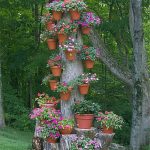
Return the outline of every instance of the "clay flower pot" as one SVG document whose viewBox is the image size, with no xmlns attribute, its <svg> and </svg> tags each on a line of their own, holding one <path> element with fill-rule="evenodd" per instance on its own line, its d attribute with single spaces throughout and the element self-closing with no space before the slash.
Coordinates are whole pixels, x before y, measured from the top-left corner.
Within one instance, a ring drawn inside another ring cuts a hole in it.
<svg viewBox="0 0 150 150">
<path fill-rule="evenodd" d="M 41 107 L 47 108 L 51 108 L 55 110 L 55 109 L 57 105 L 58 104 L 53 103 L 49 103 L 47 104 L 43 104 L 39 107 L 43 108 Z"/>
<path fill-rule="evenodd" d="M 60 66 L 52 66 L 51 69 L 53 76 L 58 77 L 62 74 L 61 73 L 62 70 Z"/>
<path fill-rule="evenodd" d="M 57 87 L 57 80 L 51 80 L 49 81 L 50 89 L 53 91 L 55 91 Z"/>
<path fill-rule="evenodd" d="M 90 34 L 91 28 L 89 27 L 82 27 L 82 33 L 87 35 Z"/>
<path fill-rule="evenodd" d="M 54 11 L 52 12 L 54 20 L 59 21 L 60 20 L 62 16 L 62 12 L 60 11 Z"/>
<path fill-rule="evenodd" d="M 66 101 L 68 101 L 69 100 L 71 95 L 70 91 L 66 91 L 68 92 L 61 92 L 60 95 L 60 99 Z"/>
<path fill-rule="evenodd" d="M 49 39 L 47 40 L 48 48 L 51 50 L 56 50 L 57 46 L 57 43 L 55 39 Z"/>
<path fill-rule="evenodd" d="M 108 128 L 105 126 L 103 126 L 102 131 L 104 133 L 108 134 L 112 134 L 113 132 L 113 128 Z"/>
<path fill-rule="evenodd" d="M 47 142 L 50 143 L 57 143 L 57 139 L 54 139 L 49 137 L 48 139 L 47 137 Z"/>
<path fill-rule="evenodd" d="M 73 130 L 73 128 L 71 127 L 65 127 L 62 129 L 60 129 L 61 134 L 71 134 Z"/>
<path fill-rule="evenodd" d="M 49 21 L 45 23 L 46 29 L 50 31 L 54 30 L 53 29 L 54 23 L 51 21 Z"/>
<path fill-rule="evenodd" d="M 87 60 L 85 60 L 84 63 L 86 68 L 88 69 L 92 69 L 94 66 L 94 61 L 93 61 L 89 59 Z"/>
<path fill-rule="evenodd" d="M 72 10 L 68 11 L 70 12 L 71 19 L 74 20 L 79 20 L 80 18 L 80 14 L 78 10 Z"/>
<path fill-rule="evenodd" d="M 83 85 L 79 85 L 79 90 L 80 94 L 84 95 L 88 94 L 89 88 L 90 85 L 88 84 L 81 84 Z"/>
<path fill-rule="evenodd" d="M 74 51 L 65 51 L 66 59 L 70 61 L 71 61 L 75 60 L 76 56 L 76 50 L 72 50 Z"/>
<path fill-rule="evenodd" d="M 63 33 L 58 33 L 58 39 L 60 44 L 62 44 L 66 41 L 68 37 L 67 34 Z"/>
<path fill-rule="evenodd" d="M 75 114 L 76 124 L 77 122 L 77 127 L 83 129 L 90 129 L 93 125 L 94 115 L 92 114 Z"/>
</svg>

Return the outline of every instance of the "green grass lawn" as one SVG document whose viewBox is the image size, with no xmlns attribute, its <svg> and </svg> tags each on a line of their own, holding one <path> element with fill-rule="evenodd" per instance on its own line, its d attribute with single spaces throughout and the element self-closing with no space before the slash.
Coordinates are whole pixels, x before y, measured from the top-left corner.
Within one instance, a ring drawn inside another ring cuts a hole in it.
<svg viewBox="0 0 150 150">
<path fill-rule="evenodd" d="M 31 149 L 31 146 L 33 133 L 29 132 L 25 132 L 10 128 L 6 127 L 8 128 L 4 128 L 0 129 L 0 150 L 27 150 Z"/>
</svg>

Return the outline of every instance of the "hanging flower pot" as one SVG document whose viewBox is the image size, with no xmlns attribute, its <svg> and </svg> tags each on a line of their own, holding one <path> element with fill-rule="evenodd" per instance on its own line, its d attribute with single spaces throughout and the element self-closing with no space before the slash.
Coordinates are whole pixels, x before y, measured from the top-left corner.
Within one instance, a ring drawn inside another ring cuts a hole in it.
<svg viewBox="0 0 150 150">
<path fill-rule="evenodd" d="M 88 59 L 84 61 L 86 69 L 87 68 L 88 69 L 92 69 L 94 66 L 94 61 L 93 61 L 89 59 Z"/>
<path fill-rule="evenodd" d="M 52 66 L 51 69 L 53 76 L 58 77 L 62 74 L 61 73 L 62 70 L 60 66 Z"/>
<path fill-rule="evenodd" d="M 49 21 L 45 23 L 46 29 L 50 31 L 52 31 L 54 26 L 54 23 L 51 21 Z"/>
<path fill-rule="evenodd" d="M 72 10 L 68 11 L 70 12 L 71 19 L 74 20 L 79 20 L 80 18 L 80 14 L 78 10 Z"/>
<path fill-rule="evenodd" d="M 70 99 L 71 95 L 70 91 L 66 91 L 68 92 L 61 92 L 60 95 L 60 99 L 66 101 L 68 101 Z"/>
<path fill-rule="evenodd" d="M 106 126 L 103 126 L 102 131 L 104 133 L 108 134 L 112 134 L 113 132 L 113 128 L 109 127 L 111 128 L 107 128 Z"/>
<path fill-rule="evenodd" d="M 66 58 L 67 60 L 71 61 L 75 60 L 76 56 L 76 50 L 68 51 L 67 49 L 65 52 Z"/>
<path fill-rule="evenodd" d="M 82 27 L 82 33 L 87 35 L 90 34 L 91 28 L 89 27 Z"/>
<path fill-rule="evenodd" d="M 57 80 L 50 80 L 49 82 L 50 88 L 53 92 L 54 91 L 57 89 Z"/>
<path fill-rule="evenodd" d="M 57 46 L 57 43 L 55 39 L 49 39 L 47 40 L 48 48 L 51 50 L 56 50 Z"/>
<path fill-rule="evenodd" d="M 54 139 L 50 137 L 48 137 L 47 140 L 48 143 L 57 143 L 57 139 Z"/>
<path fill-rule="evenodd" d="M 71 134 L 73 130 L 73 128 L 71 127 L 63 127 L 63 129 L 60 129 L 60 133 L 63 134 Z"/>
<path fill-rule="evenodd" d="M 77 127 L 83 129 L 90 129 L 92 126 L 94 118 L 94 115 L 92 114 L 75 114 L 76 124 L 77 122 Z"/>
<path fill-rule="evenodd" d="M 54 20 L 59 21 L 60 20 L 62 16 L 62 12 L 60 11 L 54 11 L 52 12 Z"/>
<path fill-rule="evenodd" d="M 88 84 L 81 84 L 83 85 L 79 85 L 79 90 L 80 94 L 84 95 L 88 94 L 89 88 L 90 85 Z"/>
<path fill-rule="evenodd" d="M 58 33 L 58 39 L 60 44 L 64 43 L 67 39 L 68 38 L 67 34 L 63 33 Z"/>
</svg>

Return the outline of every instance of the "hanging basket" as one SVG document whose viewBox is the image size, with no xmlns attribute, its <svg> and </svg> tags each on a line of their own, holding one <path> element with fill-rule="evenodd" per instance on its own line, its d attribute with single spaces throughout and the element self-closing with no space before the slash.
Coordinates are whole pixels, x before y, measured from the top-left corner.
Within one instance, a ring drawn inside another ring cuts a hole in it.
<svg viewBox="0 0 150 150">
<path fill-rule="evenodd" d="M 88 69 L 92 69 L 94 66 L 94 61 L 93 61 L 89 59 L 87 60 L 85 60 L 84 63 L 86 68 Z"/>
<path fill-rule="evenodd" d="M 68 37 L 67 34 L 63 33 L 58 33 L 58 39 L 60 44 L 62 44 L 66 41 Z"/>
<path fill-rule="evenodd" d="M 57 143 L 57 139 L 55 139 L 48 137 L 47 140 L 48 143 Z"/>
<path fill-rule="evenodd" d="M 73 130 L 73 128 L 71 127 L 65 127 L 62 129 L 60 129 L 60 133 L 63 134 L 71 134 Z"/>
<path fill-rule="evenodd" d="M 92 114 L 75 114 L 76 124 L 77 122 L 77 127 L 81 129 L 90 129 L 93 125 L 94 115 Z"/>
<path fill-rule="evenodd" d="M 104 133 L 108 134 L 112 134 L 113 132 L 113 128 L 109 127 L 111 128 L 107 128 L 106 126 L 103 126 L 102 131 Z"/>
<path fill-rule="evenodd" d="M 53 75 L 53 76 L 58 77 L 61 75 L 62 70 L 60 66 L 53 66 L 51 67 L 51 71 Z"/>
<path fill-rule="evenodd" d="M 70 10 L 69 12 L 72 20 L 79 20 L 80 18 L 80 14 L 78 10 Z"/>
<path fill-rule="evenodd" d="M 84 95 L 88 94 L 89 88 L 90 85 L 88 84 L 81 84 L 83 85 L 79 85 L 79 90 L 80 94 Z"/>
<path fill-rule="evenodd" d="M 54 30 L 53 29 L 54 23 L 51 21 L 49 21 L 45 23 L 46 29 L 50 31 Z"/>
<path fill-rule="evenodd" d="M 54 11 L 52 12 L 54 20 L 59 21 L 62 17 L 62 12 L 60 11 Z"/>
<path fill-rule="evenodd" d="M 49 82 L 50 88 L 53 92 L 54 91 L 57 89 L 57 80 L 50 80 Z"/>
<path fill-rule="evenodd" d="M 67 50 L 65 51 L 66 59 L 70 61 L 74 61 L 76 58 L 76 50 L 68 51 Z"/>
<path fill-rule="evenodd" d="M 82 33 L 86 35 L 90 34 L 91 28 L 89 27 L 82 27 Z"/>
<path fill-rule="evenodd" d="M 49 39 L 47 40 L 48 48 L 51 50 L 56 50 L 57 46 L 57 43 L 55 39 Z"/>
<path fill-rule="evenodd" d="M 60 99 L 66 101 L 68 101 L 70 99 L 71 95 L 70 91 L 66 91 L 68 92 L 61 92 L 60 95 Z"/>
</svg>

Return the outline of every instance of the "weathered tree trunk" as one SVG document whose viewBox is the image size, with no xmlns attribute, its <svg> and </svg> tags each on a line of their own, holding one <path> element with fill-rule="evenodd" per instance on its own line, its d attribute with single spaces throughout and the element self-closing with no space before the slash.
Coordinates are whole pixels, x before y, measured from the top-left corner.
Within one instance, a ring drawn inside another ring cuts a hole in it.
<svg viewBox="0 0 150 150">
<path fill-rule="evenodd" d="M 130 22 L 131 36 L 132 36 L 134 60 L 133 64 L 134 68 L 133 77 L 133 85 L 134 83 L 133 92 L 133 100 L 132 104 L 133 104 L 132 108 L 133 112 L 132 121 L 131 140 L 130 138 L 131 145 L 131 149 L 134 150 L 139 150 L 143 147 L 142 146 L 150 143 L 150 84 L 149 79 L 147 66 L 146 51 L 144 45 L 144 40 L 142 22 L 142 0 L 131 0 L 130 7 Z"/>
<path fill-rule="evenodd" d="M 1 61 L 0 63 L 0 128 L 5 126 L 4 115 L 3 107 L 3 103 L 2 90 L 2 79 L 1 66 Z"/>
</svg>

